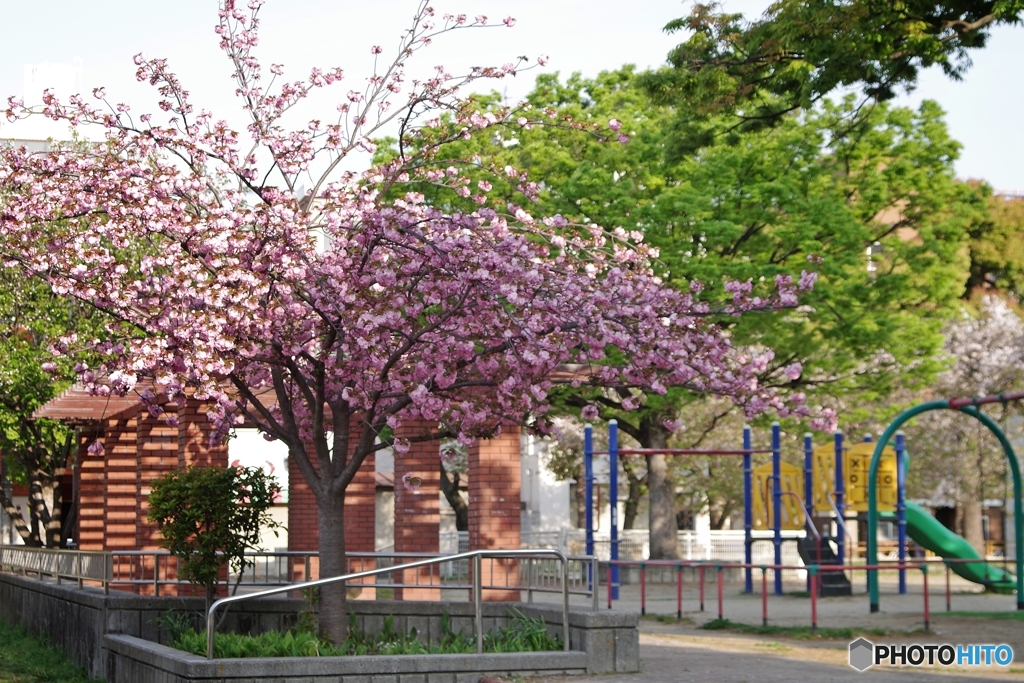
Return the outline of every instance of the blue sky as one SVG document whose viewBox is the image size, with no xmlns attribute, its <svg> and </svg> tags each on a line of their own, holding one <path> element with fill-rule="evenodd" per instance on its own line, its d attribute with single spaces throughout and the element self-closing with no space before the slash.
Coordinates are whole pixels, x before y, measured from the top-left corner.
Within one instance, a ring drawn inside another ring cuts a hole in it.
<svg viewBox="0 0 1024 683">
<path fill-rule="evenodd" d="M 112 98 L 149 111 L 152 100 L 145 88 L 135 83 L 131 56 L 138 52 L 169 58 L 198 104 L 224 116 L 236 109 L 229 91 L 229 67 L 215 46 L 215 0 L 180 0 L 175 3 L 142 3 L 125 0 L 49 0 L 31 3 L 6 3 L 4 10 L 5 37 L 0 44 L 0 95 L 21 94 L 24 64 L 82 62 L 84 89 L 105 85 Z M 518 20 L 515 28 L 465 32 L 447 37 L 416 60 L 424 70 L 438 63 L 454 68 L 503 63 L 518 55 L 550 55 L 548 70 L 577 71 L 590 75 L 631 62 L 643 67 L 658 66 L 675 41 L 660 31 L 665 22 L 688 11 L 684 4 L 672 1 L 635 0 L 626 10 L 622 3 L 603 0 L 447 0 L 435 3 L 437 11 L 487 15 L 496 21 L 512 14 Z M 1024 130 L 1019 123 L 1024 101 L 1024 28 L 997 27 L 987 49 L 975 53 L 974 65 L 962 83 L 952 83 L 937 70 L 925 73 L 917 90 L 900 101 L 912 105 L 924 98 L 936 99 L 947 112 L 951 133 L 965 145 L 956 170 L 962 178 L 984 178 L 999 190 L 1024 190 Z M 370 67 L 369 47 L 393 45 L 416 5 L 414 0 L 381 0 L 357 3 L 344 0 L 270 0 L 263 10 L 264 30 L 260 53 L 264 63 L 283 62 L 291 75 L 306 72 L 311 65 L 342 65 L 357 84 Z M 498 85 L 513 100 L 528 91 L 534 77 L 528 73 Z M 759 12 L 765 3 L 755 0 L 728 1 L 730 11 Z"/>
</svg>

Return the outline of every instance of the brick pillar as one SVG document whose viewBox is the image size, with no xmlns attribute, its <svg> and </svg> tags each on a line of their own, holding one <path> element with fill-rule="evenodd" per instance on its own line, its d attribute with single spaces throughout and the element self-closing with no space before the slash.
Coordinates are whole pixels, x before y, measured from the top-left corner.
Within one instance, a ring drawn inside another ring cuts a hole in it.
<svg viewBox="0 0 1024 683">
<path fill-rule="evenodd" d="M 504 428 L 502 434 L 490 440 L 480 440 L 469 448 L 469 550 L 498 549 L 518 549 L 520 545 L 520 497 L 521 485 L 520 454 L 520 429 L 516 426 Z M 483 581 L 485 586 L 519 585 L 518 566 L 514 560 L 496 559 L 483 561 Z M 495 601 L 520 601 L 519 590 L 496 590 L 483 591 L 483 599 Z"/>
<path fill-rule="evenodd" d="M 148 520 L 149 500 L 153 482 L 161 476 L 177 468 L 179 463 L 179 428 L 168 425 L 165 417 L 152 417 L 144 408 L 138 413 L 136 433 L 137 463 L 136 550 L 161 550 L 161 537 L 156 523 Z M 147 558 L 136 567 L 142 574 L 136 577 L 147 581 L 176 577 L 176 560 L 168 557 Z M 153 594 L 153 585 L 148 583 L 140 586 L 141 594 Z M 178 407 L 172 403 L 164 406 L 168 414 L 175 414 Z M 162 594 L 176 594 L 175 590 L 164 585 Z"/>
<path fill-rule="evenodd" d="M 179 427 L 177 432 L 178 440 L 178 466 L 201 465 L 228 466 L 228 450 L 226 441 L 216 446 L 211 445 L 210 438 L 214 427 L 207 417 L 209 404 L 193 399 L 189 399 L 178 410 Z"/>
<path fill-rule="evenodd" d="M 79 469 L 78 498 L 78 510 L 76 526 L 76 539 L 79 550 L 100 551 L 104 550 L 104 535 L 106 500 L 105 490 L 106 470 L 106 454 L 90 455 L 87 449 L 96 440 L 103 442 L 102 432 L 84 429 L 77 434 L 77 444 L 76 463 Z"/>
<path fill-rule="evenodd" d="M 156 524 L 148 519 L 149 503 L 148 499 L 151 492 L 152 484 L 160 476 L 177 468 L 179 463 L 179 442 L 178 427 L 169 426 L 163 417 L 153 417 L 145 410 L 140 410 L 137 427 L 137 460 L 138 493 L 136 509 L 136 548 L 142 550 L 154 550 L 160 548 L 161 538 Z M 171 404 L 164 407 L 170 415 L 176 412 L 176 406 Z"/>
<path fill-rule="evenodd" d="M 295 552 L 316 552 L 319 548 L 318 518 L 316 498 L 304 478 L 293 456 L 290 453 L 287 461 L 289 474 L 288 511 L 288 550 Z M 306 562 L 300 559 L 290 561 L 291 580 L 296 581 L 310 580 L 318 577 L 318 562 L 312 557 L 307 573 Z"/>
<path fill-rule="evenodd" d="M 438 554 L 439 550 L 439 526 L 440 514 L 439 501 L 440 479 L 439 440 L 413 442 L 408 452 L 403 454 L 395 453 L 394 480 L 394 527 L 395 553 L 429 553 Z M 437 584 L 439 580 L 439 565 L 404 571 L 399 582 L 407 584 Z M 395 599 L 414 600 L 440 600 L 440 588 L 395 588 Z M 421 437 L 437 425 L 421 421 L 405 425 L 397 432 L 396 437 Z M 416 492 L 405 489 L 402 477 L 407 474 L 419 478 L 421 484 Z"/>
<path fill-rule="evenodd" d="M 136 524 L 138 491 L 138 470 L 136 440 L 137 410 L 132 410 L 114 418 L 105 420 L 103 430 L 105 465 L 105 477 L 104 550 L 131 550 L 136 548 Z"/>
<path fill-rule="evenodd" d="M 345 536 L 347 553 L 375 553 L 376 498 L 375 455 L 371 453 L 364 460 L 346 490 L 345 507 Z M 350 434 L 348 443 L 349 453 L 355 448 L 362 436 L 362 423 L 358 417 L 353 417 L 350 421 Z M 376 589 L 367 587 L 351 587 L 348 591 L 349 599 L 372 600 L 376 599 Z M 348 558 L 349 571 L 363 571 L 376 568 L 376 560 L 368 558 Z M 361 581 L 368 584 L 377 583 L 374 576 Z"/>
</svg>

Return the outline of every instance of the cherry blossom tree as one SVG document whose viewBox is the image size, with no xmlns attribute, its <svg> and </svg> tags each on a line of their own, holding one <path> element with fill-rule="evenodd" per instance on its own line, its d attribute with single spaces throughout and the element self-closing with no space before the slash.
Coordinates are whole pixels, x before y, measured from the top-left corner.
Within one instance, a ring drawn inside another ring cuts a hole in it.
<svg viewBox="0 0 1024 683">
<path fill-rule="evenodd" d="M 1007 499 L 1007 463 L 1000 445 L 979 424 L 955 411 L 938 411 L 923 416 L 906 427 L 908 444 L 914 463 L 909 473 L 911 495 L 952 500 L 956 503 L 955 527 L 980 553 L 985 551 L 981 506 L 986 499 Z M 988 293 L 977 298 L 975 311 L 965 307 L 946 329 L 945 354 L 951 365 L 930 388 L 930 395 L 917 400 L 956 396 L 979 396 L 1020 391 L 1024 385 L 1024 322 L 1018 312 L 996 293 Z M 1020 406 L 1014 403 L 994 404 L 990 414 L 1012 432 L 1008 417 L 1020 414 Z"/>
<path fill-rule="evenodd" d="M 465 444 L 533 416 L 541 427 L 554 377 L 635 392 L 663 393 L 672 385 L 730 397 L 752 414 L 769 409 L 806 412 L 805 407 L 757 386 L 756 378 L 772 354 L 742 355 L 709 318 L 795 304 L 799 291 L 811 288 L 815 276 L 779 277 L 776 294 L 755 296 L 750 282 L 729 282 L 722 293 L 673 290 L 656 278 L 640 235 L 532 215 L 526 208 L 537 185 L 511 167 L 493 170 L 523 193 L 522 207 L 488 197 L 489 181 L 470 182 L 467 170 L 479 160 L 448 158 L 445 144 L 490 126 L 573 125 L 525 107 L 480 113 L 457 92 L 479 78 L 504 78 L 527 66 L 524 61 L 454 76 L 440 67 L 425 81 L 406 78 L 406 60 L 441 34 L 491 24 L 486 17 L 445 16 L 438 21 L 429 5 L 420 4 L 392 63 L 379 65 L 365 82 L 345 93 L 331 117 L 291 123 L 290 113 L 314 91 L 344 81 L 342 69 L 313 69 L 307 78 L 281 83 L 283 66 L 263 67 L 256 56 L 260 2 L 221 1 L 216 31 L 234 70 L 235 90 L 249 123 L 243 132 L 192 104 L 188 93 L 164 60 L 136 57 L 138 79 L 156 86 L 161 115 L 135 114 L 126 104 L 109 104 L 103 91 L 61 102 L 48 94 L 37 110 L 10 101 L 8 118 L 40 115 L 78 127 L 101 126 L 102 143 L 57 146 L 49 153 L 4 149 L 0 166 L 0 249 L 6 266 L 46 280 L 58 294 L 83 300 L 114 318 L 104 342 L 67 336 L 56 345 L 58 353 L 85 346 L 102 360 L 94 367 L 78 366 L 79 378 L 99 393 L 128 393 L 145 376 L 159 389 L 141 393 L 151 414 L 161 415 L 161 403 L 192 395 L 211 402 L 217 439 L 245 420 L 284 444 L 317 499 L 321 576 L 343 573 L 345 489 L 366 457 L 391 442 L 399 456 L 413 440 L 449 435 Z M 399 130 L 399 156 L 360 174 L 349 170 L 356 155 L 392 126 Z M 335 640 L 345 637 L 345 596 L 340 586 L 322 591 L 321 630 Z M 445 210 L 411 189 L 432 182 L 474 199 L 476 211 Z M 439 427 L 428 434 L 406 434 L 400 427 L 423 419 Z M 620 145 L 614 123 L 605 130 L 581 130 Z"/>
</svg>

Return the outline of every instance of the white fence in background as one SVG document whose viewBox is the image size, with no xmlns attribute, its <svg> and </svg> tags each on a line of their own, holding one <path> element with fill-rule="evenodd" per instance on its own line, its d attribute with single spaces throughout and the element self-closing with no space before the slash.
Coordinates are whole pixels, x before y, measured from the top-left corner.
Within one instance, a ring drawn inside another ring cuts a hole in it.
<svg viewBox="0 0 1024 683">
<path fill-rule="evenodd" d="M 744 533 L 740 530 L 713 530 L 709 532 L 679 531 L 678 535 L 683 561 L 714 561 L 734 563 L 744 562 Z M 578 529 L 567 529 L 559 531 L 524 532 L 521 537 L 521 547 L 556 549 L 571 555 L 583 555 L 585 550 L 585 531 Z M 649 558 L 650 547 L 648 530 L 626 530 L 619 533 L 619 558 L 623 560 L 644 560 Z M 756 564 L 773 564 L 774 552 L 771 532 L 756 531 L 751 534 L 755 542 L 752 549 L 752 562 Z M 468 532 L 449 532 L 441 534 L 439 551 L 442 555 L 468 551 Z M 783 531 L 782 562 L 788 565 L 802 565 L 795 541 L 805 535 L 803 531 Z M 610 538 L 608 533 L 594 533 L 594 554 L 601 560 L 608 560 L 610 555 Z"/>
</svg>

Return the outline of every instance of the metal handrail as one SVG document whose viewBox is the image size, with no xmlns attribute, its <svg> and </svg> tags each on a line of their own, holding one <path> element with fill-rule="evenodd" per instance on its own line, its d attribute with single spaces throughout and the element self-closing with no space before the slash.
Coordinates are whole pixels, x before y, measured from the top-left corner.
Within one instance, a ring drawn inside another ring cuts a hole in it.
<svg viewBox="0 0 1024 683">
<path fill-rule="evenodd" d="M 844 519 L 838 508 L 838 506 L 834 499 L 840 494 L 833 491 L 828 493 L 826 499 L 829 503 L 831 508 L 835 512 L 837 525 L 842 528 L 845 538 L 852 538 Z"/>
<path fill-rule="evenodd" d="M 207 614 L 207 660 L 214 660 L 215 613 L 221 606 L 237 602 L 341 582 L 440 563 L 474 558 L 473 591 L 475 614 L 475 634 L 477 654 L 482 654 L 483 643 L 482 622 L 482 558 L 520 557 L 544 555 L 554 557 L 560 560 L 562 567 L 562 614 L 564 651 L 570 650 L 568 608 L 568 558 L 562 551 L 547 549 L 518 549 L 520 550 L 473 551 L 447 556 L 431 558 L 401 565 L 358 572 L 285 586 L 252 593 L 221 598 L 212 604 Z"/>
<path fill-rule="evenodd" d="M 816 541 L 817 564 L 822 564 L 822 538 L 803 504 L 803 501 L 798 494 L 792 491 L 779 491 L 780 495 L 786 495 L 793 496 L 797 500 L 804 519 L 804 525 L 812 534 Z"/>
</svg>

